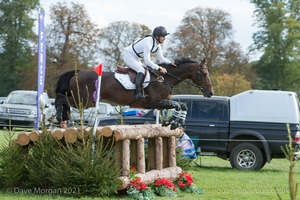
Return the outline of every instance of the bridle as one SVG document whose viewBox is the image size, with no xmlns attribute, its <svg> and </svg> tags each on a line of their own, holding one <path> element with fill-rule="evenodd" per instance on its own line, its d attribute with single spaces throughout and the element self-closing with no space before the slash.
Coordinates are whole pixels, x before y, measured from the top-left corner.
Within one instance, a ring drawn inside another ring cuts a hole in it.
<svg viewBox="0 0 300 200">
<path fill-rule="evenodd" d="M 204 87 L 212 86 L 212 83 L 209 83 L 203 84 L 200 86 L 197 85 L 188 81 L 188 80 L 183 79 L 177 76 L 176 76 L 169 72 L 166 73 L 166 74 L 178 80 L 179 81 L 183 82 L 187 84 L 195 87 L 200 89 L 203 93 L 204 91 Z M 202 69 L 206 69 L 207 71 L 207 68 L 204 62 L 202 65 L 200 62 L 199 66 L 200 65 L 200 69 L 197 70 L 196 75 L 196 79 L 201 79 L 202 74 L 200 70 L 201 70 L 202 67 Z M 165 83 L 171 87 L 170 84 Z M 162 78 L 163 80 L 163 78 L 161 75 L 160 78 L 161 76 L 160 80 Z M 165 82 L 164 79 L 163 81 Z M 159 80 L 159 77 L 158 78 Z"/>
</svg>

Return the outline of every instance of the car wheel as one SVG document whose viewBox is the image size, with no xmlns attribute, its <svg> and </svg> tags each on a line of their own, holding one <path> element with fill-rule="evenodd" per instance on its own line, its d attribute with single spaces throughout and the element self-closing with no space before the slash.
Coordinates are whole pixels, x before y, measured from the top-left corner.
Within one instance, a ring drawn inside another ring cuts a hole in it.
<svg viewBox="0 0 300 200">
<path fill-rule="evenodd" d="M 232 167 L 241 170 L 258 170 L 262 168 L 264 161 L 263 157 L 262 152 L 256 145 L 249 143 L 242 143 L 234 147 L 230 155 L 230 162 Z"/>
</svg>

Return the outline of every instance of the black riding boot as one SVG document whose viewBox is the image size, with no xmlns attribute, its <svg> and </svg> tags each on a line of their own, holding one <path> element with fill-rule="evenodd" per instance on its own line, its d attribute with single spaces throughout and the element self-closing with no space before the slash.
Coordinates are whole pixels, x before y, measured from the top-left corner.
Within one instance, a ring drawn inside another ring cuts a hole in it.
<svg viewBox="0 0 300 200">
<path fill-rule="evenodd" d="M 144 78 L 144 74 L 142 73 L 137 73 L 136 79 L 135 81 L 136 89 L 135 100 L 142 99 L 146 98 L 146 96 L 144 96 L 143 91 L 143 86 L 142 86 Z"/>
</svg>

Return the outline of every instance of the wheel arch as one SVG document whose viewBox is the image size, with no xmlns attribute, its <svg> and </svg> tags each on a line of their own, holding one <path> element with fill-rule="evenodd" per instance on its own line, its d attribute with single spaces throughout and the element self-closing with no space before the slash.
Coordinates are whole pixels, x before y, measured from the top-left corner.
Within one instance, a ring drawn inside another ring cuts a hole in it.
<svg viewBox="0 0 300 200">
<path fill-rule="evenodd" d="M 227 150 L 228 154 L 230 154 L 230 153 L 235 146 L 243 142 L 248 142 L 250 141 L 254 144 L 258 146 L 258 147 L 262 147 L 263 152 L 265 156 L 267 162 L 270 162 L 271 160 L 271 151 L 268 143 L 266 139 L 258 132 L 249 130 L 248 131 L 242 130 L 244 131 L 236 131 L 230 134 L 229 139 L 230 142 L 229 143 Z M 252 140 L 253 140 L 255 141 L 251 141 Z"/>
</svg>

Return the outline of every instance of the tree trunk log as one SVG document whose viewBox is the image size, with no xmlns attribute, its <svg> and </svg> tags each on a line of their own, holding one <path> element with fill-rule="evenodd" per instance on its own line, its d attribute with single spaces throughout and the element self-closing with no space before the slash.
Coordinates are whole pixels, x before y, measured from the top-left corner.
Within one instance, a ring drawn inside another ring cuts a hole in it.
<svg viewBox="0 0 300 200">
<path fill-rule="evenodd" d="M 146 182 L 146 184 L 150 184 L 154 182 L 156 180 L 164 177 L 172 181 L 176 181 L 179 177 L 182 172 L 182 170 L 181 168 L 176 166 L 177 167 L 173 167 L 165 168 L 161 170 L 152 170 L 143 174 L 138 173 L 136 176 L 141 178 L 142 181 Z M 130 177 L 126 176 L 123 176 L 119 177 L 120 182 L 121 182 L 118 188 L 118 190 L 122 190 L 127 188 L 129 185 L 130 181 Z"/>
<path fill-rule="evenodd" d="M 58 129 L 54 129 L 51 133 L 51 134 L 55 139 L 59 140 L 63 139 L 64 135 L 65 129 L 60 128 Z"/>
<path fill-rule="evenodd" d="M 169 127 L 161 127 L 160 123 L 159 125 L 153 124 L 149 124 L 151 125 L 136 125 L 134 126 L 128 125 L 121 127 L 116 127 L 113 131 L 114 136 L 116 141 L 127 139 L 136 140 L 143 137 L 146 138 L 162 137 L 177 136 L 182 135 L 183 130 L 179 128 L 171 131 Z"/>
<path fill-rule="evenodd" d="M 122 141 L 122 176 L 129 176 L 130 166 L 130 140 L 126 139 Z"/>
<path fill-rule="evenodd" d="M 65 128 L 64 134 L 64 138 L 67 143 L 75 143 L 77 140 L 77 129 L 71 128 L 67 128 L 66 130 Z"/>
<path fill-rule="evenodd" d="M 137 145 L 137 172 L 140 173 L 144 174 L 145 172 L 145 155 L 144 138 L 140 138 L 139 140 L 138 138 Z"/>
<path fill-rule="evenodd" d="M 22 132 L 18 134 L 16 141 L 16 143 L 22 146 L 28 145 L 30 143 L 29 134 L 25 132 Z"/>
<path fill-rule="evenodd" d="M 169 165 L 171 167 L 175 167 L 176 165 L 176 140 L 174 136 L 172 136 L 168 138 L 168 147 Z"/>
<path fill-rule="evenodd" d="M 39 131 L 35 130 L 34 130 L 29 133 L 29 137 L 30 141 L 34 142 L 38 141 L 41 133 Z"/>
</svg>

